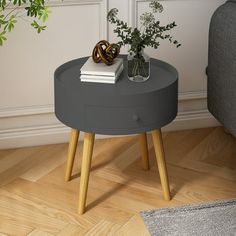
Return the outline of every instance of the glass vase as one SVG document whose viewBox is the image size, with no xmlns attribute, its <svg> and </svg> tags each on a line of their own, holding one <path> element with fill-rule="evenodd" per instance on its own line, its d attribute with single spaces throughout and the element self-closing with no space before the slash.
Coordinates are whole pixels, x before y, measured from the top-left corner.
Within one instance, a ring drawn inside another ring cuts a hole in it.
<svg viewBox="0 0 236 236">
<path fill-rule="evenodd" d="M 136 53 L 132 52 L 129 53 L 127 58 L 128 64 L 128 76 L 129 80 L 136 82 L 143 82 L 147 80 L 150 76 L 150 58 L 146 53 L 145 55 L 144 50 L 142 50 Z"/>
</svg>

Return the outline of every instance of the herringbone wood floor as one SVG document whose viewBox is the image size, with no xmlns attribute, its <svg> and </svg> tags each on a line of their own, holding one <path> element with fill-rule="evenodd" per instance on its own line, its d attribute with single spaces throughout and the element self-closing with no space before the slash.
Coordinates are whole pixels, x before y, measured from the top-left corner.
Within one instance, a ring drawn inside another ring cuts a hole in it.
<svg viewBox="0 0 236 236">
<path fill-rule="evenodd" d="M 0 235 L 28 235 L 33 236 L 60 235 L 92 235 L 96 236 L 113 235 L 149 235 L 139 215 L 140 210 L 180 205 L 188 203 L 193 203 L 236 197 L 236 140 L 231 136 L 225 133 L 222 128 L 213 128 L 164 133 L 164 144 L 173 199 L 169 202 L 162 200 L 162 192 L 154 156 L 154 151 L 150 136 L 148 137 L 151 168 L 150 172 L 141 169 L 140 155 L 137 136 L 102 140 L 96 140 L 95 145 L 87 201 L 87 212 L 81 216 L 76 214 L 77 209 L 79 182 L 79 168 L 81 164 L 82 143 L 79 143 L 76 162 L 74 168 L 72 182 L 64 183 L 64 167 L 67 151 L 67 144 L 52 145 L 0 151 Z"/>
</svg>

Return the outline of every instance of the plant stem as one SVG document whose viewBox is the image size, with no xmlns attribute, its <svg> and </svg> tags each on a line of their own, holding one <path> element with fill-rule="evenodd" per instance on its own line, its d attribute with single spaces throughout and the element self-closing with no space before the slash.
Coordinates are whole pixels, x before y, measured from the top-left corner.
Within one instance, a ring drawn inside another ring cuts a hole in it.
<svg viewBox="0 0 236 236">
<path fill-rule="evenodd" d="M 16 10 L 19 9 L 19 6 L 18 6 L 13 9 L 8 13 L 6 15 L 3 19 L 4 20 Z"/>
</svg>

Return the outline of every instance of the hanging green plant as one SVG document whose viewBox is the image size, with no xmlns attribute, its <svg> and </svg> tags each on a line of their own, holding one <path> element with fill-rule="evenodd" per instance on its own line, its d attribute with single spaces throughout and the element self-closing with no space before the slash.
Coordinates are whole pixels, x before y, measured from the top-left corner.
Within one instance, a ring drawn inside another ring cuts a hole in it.
<svg viewBox="0 0 236 236">
<path fill-rule="evenodd" d="M 46 26 L 42 23 L 47 22 L 50 11 L 49 7 L 45 5 L 45 1 L 43 0 L 0 0 L 0 45 L 2 46 L 4 42 L 7 38 L 7 33 L 11 32 L 14 28 L 16 24 L 18 19 L 23 19 L 21 20 L 29 21 L 32 27 L 36 29 L 38 33 L 39 33 L 44 30 L 45 30 Z"/>
</svg>

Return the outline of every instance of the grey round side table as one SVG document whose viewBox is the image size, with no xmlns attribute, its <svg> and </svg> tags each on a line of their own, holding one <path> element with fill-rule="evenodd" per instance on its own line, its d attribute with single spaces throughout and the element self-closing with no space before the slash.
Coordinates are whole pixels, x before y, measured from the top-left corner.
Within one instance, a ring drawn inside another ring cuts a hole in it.
<svg viewBox="0 0 236 236">
<path fill-rule="evenodd" d="M 161 127 L 169 123 L 176 117 L 177 109 L 178 74 L 175 68 L 165 62 L 154 59 L 151 59 L 151 76 L 146 82 L 140 83 L 131 82 L 127 77 L 126 61 L 125 56 L 120 56 L 124 58 L 124 70 L 116 84 L 110 84 L 83 82 L 80 81 L 80 69 L 87 59 L 87 57 L 74 60 L 61 65 L 55 72 L 54 76 L 55 88 L 55 113 L 58 119 L 66 125 L 72 128 L 69 146 L 65 178 L 66 182 L 70 180 L 79 134 L 80 131 L 85 132 L 84 139 L 82 164 L 81 168 L 80 189 L 79 196 L 78 213 L 83 214 L 85 210 L 89 176 L 95 134 L 120 135 L 139 134 L 139 136 L 142 160 L 144 169 L 149 169 L 148 153 L 146 132 L 151 131 L 154 145 L 159 172 L 165 200 L 170 200 L 170 194 L 168 178 L 165 161 L 161 131 Z"/>
</svg>

